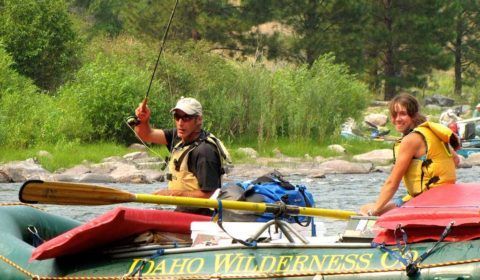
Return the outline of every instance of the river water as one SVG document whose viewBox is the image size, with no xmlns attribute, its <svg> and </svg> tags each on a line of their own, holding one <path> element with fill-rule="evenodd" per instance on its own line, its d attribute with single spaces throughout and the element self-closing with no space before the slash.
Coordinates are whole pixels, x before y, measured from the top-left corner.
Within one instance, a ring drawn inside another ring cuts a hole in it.
<svg viewBox="0 0 480 280">
<path fill-rule="evenodd" d="M 388 175 L 387 173 L 372 173 L 368 174 L 352 174 L 348 175 L 342 174 L 328 175 L 322 179 L 313 179 L 295 176 L 285 178 L 294 184 L 302 184 L 307 185 L 308 189 L 313 193 L 317 207 L 332 209 L 340 209 L 357 211 L 361 205 L 375 200 L 382 184 Z M 119 205 L 93 206 L 73 206 L 41 205 L 42 208 L 51 213 L 69 217 L 81 221 L 87 221 L 118 206 Z M 150 193 L 159 188 L 165 188 L 167 183 L 160 183 L 156 184 L 108 184 L 119 189 L 123 189 L 135 193 Z M 18 202 L 18 191 L 21 185 L 16 183 L 10 184 L 0 184 L 0 203 L 13 202 Z M 457 169 L 457 182 L 480 182 L 479 174 L 480 166 L 467 169 Z M 345 227 L 345 222 L 323 218 L 316 218 L 316 222 L 323 222 L 328 235 L 335 235 L 341 233 Z M 129 203 L 124 206 L 139 208 L 173 208 L 170 206 L 159 206 L 135 203 Z M 238 178 L 238 180 L 245 179 L 253 179 L 251 178 Z"/>
</svg>

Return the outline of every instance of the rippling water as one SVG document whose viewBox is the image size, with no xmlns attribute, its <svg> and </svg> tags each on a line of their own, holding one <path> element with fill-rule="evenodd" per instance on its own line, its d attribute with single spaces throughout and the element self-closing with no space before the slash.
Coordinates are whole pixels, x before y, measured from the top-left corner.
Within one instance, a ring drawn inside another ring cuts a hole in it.
<svg viewBox="0 0 480 280">
<path fill-rule="evenodd" d="M 361 205 L 374 201 L 384 180 L 389 175 L 386 173 L 370 173 L 372 174 L 336 175 L 328 175 L 323 179 L 313 179 L 295 176 L 286 178 L 294 184 L 305 184 L 314 195 L 317 207 L 333 209 L 340 209 L 357 211 Z M 114 208 L 119 205 L 93 206 L 73 206 L 41 205 L 48 212 L 70 217 L 77 220 L 86 221 Z M 135 193 L 150 193 L 159 188 L 166 188 L 166 183 L 161 183 L 157 184 L 108 184 L 119 189 L 123 189 Z M 18 202 L 18 190 L 22 184 L 0 184 L 0 203 L 9 202 Z M 479 175 L 480 167 L 474 167 L 469 169 L 459 169 L 457 173 L 458 182 L 480 182 Z M 315 220 L 324 222 L 328 235 L 337 234 L 344 230 L 345 221 L 337 221 L 321 218 Z M 158 208 L 159 206 L 145 204 L 129 203 L 128 207 L 145 208 Z M 170 208 L 172 207 L 166 206 L 162 208 Z"/>
</svg>

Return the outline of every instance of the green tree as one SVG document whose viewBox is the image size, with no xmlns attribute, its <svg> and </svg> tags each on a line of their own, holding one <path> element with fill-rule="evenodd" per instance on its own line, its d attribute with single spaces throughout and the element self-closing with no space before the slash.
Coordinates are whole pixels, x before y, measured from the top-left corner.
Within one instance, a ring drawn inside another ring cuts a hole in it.
<svg viewBox="0 0 480 280">
<path fill-rule="evenodd" d="M 468 73 L 472 69 L 471 65 L 480 65 L 480 2 L 473 0 L 459 0 L 449 2 L 448 10 L 449 8 L 453 14 L 454 21 L 453 28 L 453 34 L 452 39 L 449 43 L 448 48 L 454 54 L 455 60 L 454 66 L 455 72 L 455 77 L 454 94 L 460 96 L 462 93 L 463 77 L 464 73 Z"/>
<path fill-rule="evenodd" d="M 451 64 L 451 60 L 444 49 L 449 35 L 445 30 L 452 25 L 452 20 L 444 10 L 443 1 L 431 0 L 407 0 L 403 1 L 383 0 L 365 1 L 369 8 L 368 13 L 368 21 L 364 29 L 365 43 L 375 56 L 371 58 L 378 64 L 372 68 L 378 71 L 372 75 L 378 75 L 380 80 L 384 82 L 384 100 L 390 100 L 399 90 L 413 86 L 420 86 L 425 83 L 427 75 L 434 69 L 447 69 Z"/>
<path fill-rule="evenodd" d="M 267 23 L 273 21 L 282 23 L 290 32 L 280 35 L 275 33 L 266 39 L 269 50 L 273 49 L 278 58 L 285 59 L 297 63 L 306 63 L 311 66 L 317 58 L 327 53 L 334 53 L 336 63 L 346 63 L 353 71 L 363 72 L 366 62 L 363 30 L 365 26 L 367 5 L 356 0 L 342 0 L 320 1 L 309 0 L 305 1 L 282 0 L 260 1 L 242 1 L 245 10 L 251 11 L 245 15 L 257 24 Z"/>
<path fill-rule="evenodd" d="M 12 0 L 5 0 L 0 19 L 0 37 L 3 41 L 6 49 L 12 56 L 14 60 L 14 66 L 18 71 L 34 80 L 35 84 L 44 89 L 51 90 L 61 85 L 78 65 L 78 43 L 65 4 L 62 0 L 51 0 L 47 1 L 27 0 L 18 1 Z"/>
</svg>

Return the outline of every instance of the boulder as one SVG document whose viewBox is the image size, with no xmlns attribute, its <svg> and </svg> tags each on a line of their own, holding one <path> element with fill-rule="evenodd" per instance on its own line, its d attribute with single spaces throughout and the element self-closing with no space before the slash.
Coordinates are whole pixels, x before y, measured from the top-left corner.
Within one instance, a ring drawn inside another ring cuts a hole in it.
<svg viewBox="0 0 480 280">
<path fill-rule="evenodd" d="M 143 152 L 137 151 L 139 152 L 135 152 L 129 153 L 122 157 L 128 161 L 134 161 L 140 159 L 149 157 L 147 152 Z"/>
<path fill-rule="evenodd" d="M 252 148 L 248 147 L 244 147 L 246 148 L 239 148 L 237 149 L 238 153 L 239 153 L 246 156 L 250 158 L 257 158 L 259 156 L 257 151 Z"/>
<path fill-rule="evenodd" d="M 137 169 L 134 165 L 118 163 L 115 168 L 110 174 L 114 181 L 118 183 L 151 183 L 147 180 L 147 176 L 141 171 Z"/>
<path fill-rule="evenodd" d="M 427 105 L 434 104 L 432 105 L 437 105 L 443 107 L 452 107 L 454 104 L 454 99 L 443 96 L 442 95 L 434 94 L 434 95 L 426 97 L 424 100 L 424 104 Z"/>
<path fill-rule="evenodd" d="M 384 114 L 373 113 L 375 114 L 370 114 L 366 116 L 365 116 L 364 120 L 377 126 L 385 126 L 388 120 L 388 116 Z"/>
<path fill-rule="evenodd" d="M 24 161 L 17 161 L 13 162 L 0 166 L 0 173 L 5 174 L 1 177 L 5 177 L 7 181 L 16 182 L 23 182 L 27 180 L 32 180 L 34 179 L 39 180 L 43 180 L 48 181 L 51 177 L 51 173 L 39 165 L 35 160 L 30 158 Z"/>
<path fill-rule="evenodd" d="M 7 173 L 1 170 L 0 171 L 0 183 L 9 183 L 13 182 L 13 179 L 11 178 L 10 177 Z"/>
<path fill-rule="evenodd" d="M 103 162 L 123 162 L 127 161 L 122 157 L 118 156 L 112 156 L 110 157 L 104 158 L 104 159 L 100 161 Z"/>
<path fill-rule="evenodd" d="M 346 153 L 346 149 L 342 146 L 338 144 L 332 144 L 334 145 L 330 145 L 327 147 L 328 149 L 337 153 Z"/>
<path fill-rule="evenodd" d="M 50 159 L 54 157 L 49 153 L 50 152 L 44 150 L 40 150 L 39 152 L 38 150 L 37 156 L 40 157 L 48 158 Z"/>
<path fill-rule="evenodd" d="M 146 151 L 147 149 L 148 148 L 144 145 L 139 143 L 135 143 L 131 144 L 128 148 L 128 149 L 140 151 Z"/>
<path fill-rule="evenodd" d="M 112 183 L 115 181 L 114 180 L 110 175 L 106 174 L 90 173 L 85 173 L 87 174 L 83 174 L 78 177 L 78 182 L 87 183 Z"/>
<path fill-rule="evenodd" d="M 469 165 L 476 166 L 480 165 L 480 153 L 474 153 L 470 155 L 461 163 L 464 164 Z"/>
<path fill-rule="evenodd" d="M 377 165 L 386 165 L 392 162 L 393 160 L 393 154 L 392 149 L 381 149 L 377 150 L 374 150 L 363 154 L 355 155 L 352 159 L 359 162 L 369 162 L 373 163 Z"/>
<path fill-rule="evenodd" d="M 369 163 L 358 163 L 345 161 L 345 160 L 336 159 L 321 163 L 320 166 L 325 172 L 327 174 L 362 174 L 369 173 L 373 168 L 373 164 Z"/>
</svg>

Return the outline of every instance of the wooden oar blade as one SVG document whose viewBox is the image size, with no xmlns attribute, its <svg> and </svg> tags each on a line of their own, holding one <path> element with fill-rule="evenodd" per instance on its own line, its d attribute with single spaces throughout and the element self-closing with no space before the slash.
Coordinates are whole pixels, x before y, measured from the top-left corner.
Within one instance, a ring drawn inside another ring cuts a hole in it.
<svg viewBox="0 0 480 280">
<path fill-rule="evenodd" d="M 128 192 L 102 186 L 98 186 L 86 184 L 82 184 L 66 182 L 46 182 L 38 180 L 31 180 L 25 182 L 22 186 L 19 192 L 19 198 L 21 202 L 34 204 L 39 203 L 65 205 L 105 205 L 135 201 L 135 195 Z"/>
</svg>

